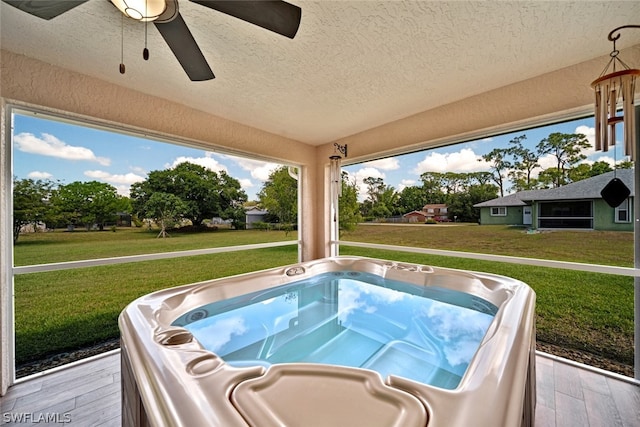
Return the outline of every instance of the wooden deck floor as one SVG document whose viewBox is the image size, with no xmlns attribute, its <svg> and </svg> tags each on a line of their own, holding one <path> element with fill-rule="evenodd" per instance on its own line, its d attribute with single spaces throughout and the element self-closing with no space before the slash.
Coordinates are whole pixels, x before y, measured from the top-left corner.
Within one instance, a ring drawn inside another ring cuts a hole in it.
<svg viewBox="0 0 640 427">
<path fill-rule="evenodd" d="M 63 425 L 76 427 L 120 426 L 120 356 L 117 350 L 100 357 L 26 379 L 11 388 L 0 404 L 0 424 L 10 426 L 34 426 Z M 537 354 L 537 396 L 536 427 L 636 427 L 640 426 L 640 387 L 636 384 L 566 363 L 559 359 Z M 51 422 L 44 422 L 47 415 Z"/>
</svg>

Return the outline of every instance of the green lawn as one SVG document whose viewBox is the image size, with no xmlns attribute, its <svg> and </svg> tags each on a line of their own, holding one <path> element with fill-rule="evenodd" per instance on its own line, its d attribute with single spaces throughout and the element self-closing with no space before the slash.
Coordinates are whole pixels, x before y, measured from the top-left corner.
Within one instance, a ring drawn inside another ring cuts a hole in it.
<svg viewBox="0 0 640 427">
<path fill-rule="evenodd" d="M 374 225 L 359 225 L 355 231 L 341 234 L 342 240 L 460 251 L 536 258 L 629 267 L 633 267 L 633 232 L 587 231 L 552 231 L 529 234 L 522 228 L 517 227 L 469 224 L 428 225 L 424 224 L 413 226 Z"/>
<path fill-rule="evenodd" d="M 118 337 L 117 317 L 126 304 L 140 296 L 159 289 L 293 263 L 297 261 L 297 246 L 284 247 L 86 268 L 19 275 L 15 277 L 16 363 L 20 365 L 53 354 L 80 348 Z M 633 279 L 628 277 L 455 258 L 342 246 L 341 253 L 502 274 L 520 279 L 533 287 L 537 294 L 537 335 L 539 340 L 591 352 L 629 365 L 633 364 Z M 563 232 L 528 234 L 519 229 L 495 226 L 423 226 L 419 227 L 363 226 L 341 238 L 355 241 L 512 255 L 626 266 L 633 265 L 633 233 Z M 44 264 L 53 262 L 226 246 L 296 239 L 296 235 L 277 231 L 240 231 L 222 230 L 204 233 L 173 233 L 170 239 L 156 239 L 156 232 L 139 229 L 120 229 L 116 232 L 58 232 L 22 235 L 15 249 L 16 265 Z"/>
<path fill-rule="evenodd" d="M 188 250 L 293 240 L 297 239 L 296 234 L 276 231 L 244 230 L 240 231 L 223 229 L 201 232 L 170 232 L 169 238 L 157 238 L 158 229 L 149 230 L 145 228 L 118 228 L 116 232 L 106 231 L 101 232 L 80 230 L 72 232 L 62 231 L 21 234 L 14 249 L 15 265 L 19 266 L 112 257 Z"/>
</svg>

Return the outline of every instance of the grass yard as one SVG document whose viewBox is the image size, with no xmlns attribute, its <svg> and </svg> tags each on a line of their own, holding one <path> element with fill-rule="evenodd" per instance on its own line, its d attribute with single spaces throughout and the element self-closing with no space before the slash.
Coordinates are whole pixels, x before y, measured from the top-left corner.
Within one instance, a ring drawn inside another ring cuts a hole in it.
<svg viewBox="0 0 640 427">
<path fill-rule="evenodd" d="M 568 261 L 618 266 L 633 267 L 633 232 L 585 231 L 547 231 L 533 234 L 529 234 L 521 227 L 468 224 L 456 224 L 436 225 L 428 224 L 403 226 L 382 224 L 383 225 L 359 225 L 355 231 L 341 234 L 340 239 L 350 241 L 375 243 L 447 250 L 527 257 L 552 260 Z"/>
<path fill-rule="evenodd" d="M 78 349 L 118 337 L 117 316 L 131 300 L 155 290 L 293 263 L 297 261 L 297 246 L 284 247 L 39 273 L 15 275 L 16 361 L 17 366 L 58 353 Z M 366 256 L 439 266 L 489 272 L 510 276 L 528 283 L 537 293 L 537 336 L 540 341 L 589 352 L 630 366 L 633 362 L 633 279 L 628 277 L 492 262 L 342 246 L 340 254 Z M 625 266 L 633 265 L 633 234 L 582 231 L 527 234 L 519 229 L 497 226 L 457 225 L 445 226 L 363 226 L 341 238 L 354 241 L 477 252 Z M 296 235 L 277 231 L 240 231 L 222 230 L 204 233 L 175 233 L 169 239 L 156 239 L 156 232 L 137 229 L 119 230 L 115 232 L 59 232 L 22 235 L 14 251 L 17 265 L 41 264 L 64 261 L 226 246 L 296 239 Z"/>
<path fill-rule="evenodd" d="M 118 228 L 116 232 L 106 231 L 89 231 L 79 230 L 72 232 L 57 230 L 53 232 L 45 232 L 21 234 L 14 249 L 15 266 L 19 266 L 103 258 L 209 248 L 293 240 L 298 239 L 295 233 L 286 234 L 280 231 L 241 230 L 220 229 L 202 232 L 170 232 L 169 238 L 157 238 L 158 230 L 142 228 Z"/>
</svg>

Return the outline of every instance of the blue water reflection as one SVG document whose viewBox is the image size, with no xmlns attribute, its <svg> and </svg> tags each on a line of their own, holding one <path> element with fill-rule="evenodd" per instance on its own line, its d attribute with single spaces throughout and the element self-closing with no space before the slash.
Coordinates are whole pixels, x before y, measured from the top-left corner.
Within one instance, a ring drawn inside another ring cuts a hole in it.
<svg viewBox="0 0 640 427">
<path fill-rule="evenodd" d="M 367 273 L 342 272 L 323 274 L 307 280 L 206 305 L 183 315 L 173 324 L 187 328 L 204 347 L 220 356 L 229 363 L 239 365 L 296 362 L 324 363 L 372 369 L 384 376 L 395 375 L 449 389 L 457 386 L 494 317 L 497 308 L 485 301 L 470 295 L 442 288 L 418 286 L 400 282 L 386 281 Z"/>
</svg>

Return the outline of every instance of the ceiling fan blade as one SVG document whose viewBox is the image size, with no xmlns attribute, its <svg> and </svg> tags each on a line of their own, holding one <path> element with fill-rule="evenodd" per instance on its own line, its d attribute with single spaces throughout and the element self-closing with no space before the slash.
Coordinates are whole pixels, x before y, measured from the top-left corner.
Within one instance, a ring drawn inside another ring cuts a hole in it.
<svg viewBox="0 0 640 427">
<path fill-rule="evenodd" d="M 51 0 L 47 1 L 43 0 L 1 0 L 4 2 L 34 16 L 47 20 L 49 20 L 60 15 L 89 0 Z"/>
<path fill-rule="evenodd" d="M 274 0 L 242 1 L 244 0 L 230 1 L 226 0 L 191 0 L 191 1 L 221 12 L 232 16 L 293 39 L 298 30 L 301 18 L 301 8 L 284 1 Z"/>
<path fill-rule="evenodd" d="M 200 49 L 179 12 L 175 18 L 168 22 L 154 22 L 156 27 L 170 48 L 190 79 L 193 81 L 201 81 L 214 79 L 215 77 Z"/>
</svg>

